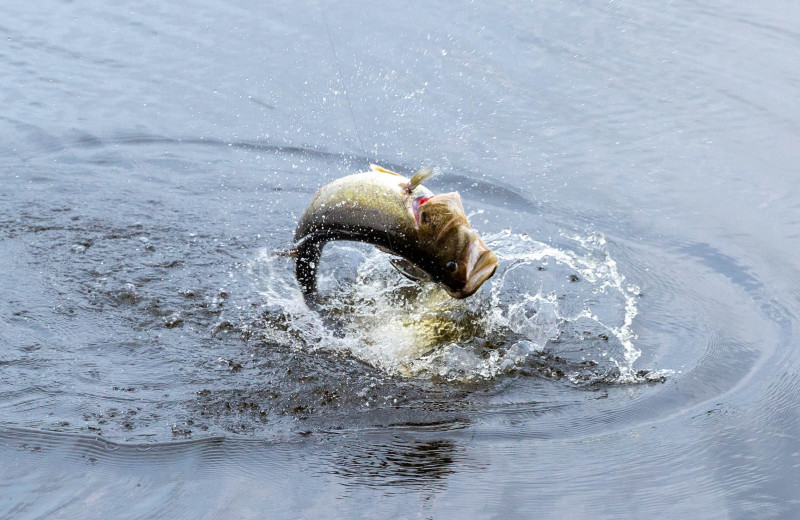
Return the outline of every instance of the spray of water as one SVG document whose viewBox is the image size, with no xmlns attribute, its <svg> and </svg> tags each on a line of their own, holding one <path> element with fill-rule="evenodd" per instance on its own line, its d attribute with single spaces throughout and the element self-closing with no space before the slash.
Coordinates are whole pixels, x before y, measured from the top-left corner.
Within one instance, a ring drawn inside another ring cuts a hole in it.
<svg viewBox="0 0 800 520">
<path fill-rule="evenodd" d="M 320 270 L 319 287 L 323 296 L 318 310 L 308 309 L 293 278 L 290 261 L 262 252 L 250 265 L 253 283 L 267 302 L 262 310 L 260 334 L 266 339 L 310 351 L 320 349 L 357 358 L 392 375 L 465 382 L 492 379 L 521 371 L 565 379 L 577 385 L 601 383 L 628 384 L 665 379 L 670 371 L 650 372 L 633 368 L 642 353 L 634 344 L 633 322 L 636 316 L 639 288 L 627 283 L 607 250 L 604 238 L 597 234 L 569 237 L 576 245 L 571 249 L 557 248 L 506 230 L 485 239 L 501 260 L 497 274 L 474 296 L 465 300 L 454 300 L 434 284 L 416 284 L 395 273 L 386 255 L 364 245 L 344 243 L 328 247 Z"/>
</svg>

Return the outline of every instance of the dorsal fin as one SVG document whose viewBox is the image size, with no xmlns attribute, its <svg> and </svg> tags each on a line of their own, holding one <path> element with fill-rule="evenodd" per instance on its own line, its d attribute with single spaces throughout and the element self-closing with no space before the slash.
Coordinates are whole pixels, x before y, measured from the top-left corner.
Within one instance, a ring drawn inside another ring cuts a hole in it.
<svg viewBox="0 0 800 520">
<path fill-rule="evenodd" d="M 403 185 L 403 189 L 409 194 L 421 184 L 432 177 L 434 175 L 434 171 L 429 167 L 421 167 L 412 177 L 409 182 Z"/>
<path fill-rule="evenodd" d="M 370 171 L 377 172 L 386 173 L 400 176 L 400 174 L 384 168 L 378 165 L 374 164 L 370 164 Z"/>
</svg>

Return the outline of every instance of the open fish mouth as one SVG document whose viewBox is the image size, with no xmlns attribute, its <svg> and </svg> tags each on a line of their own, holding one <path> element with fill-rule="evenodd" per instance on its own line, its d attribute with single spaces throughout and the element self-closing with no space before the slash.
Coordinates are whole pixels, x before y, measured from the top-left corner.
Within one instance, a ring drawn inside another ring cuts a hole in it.
<svg viewBox="0 0 800 520">
<path fill-rule="evenodd" d="M 487 280 L 493 275 L 497 268 L 498 262 L 497 256 L 490 250 L 480 238 L 476 237 L 470 244 L 468 248 L 466 283 L 460 290 L 453 290 L 446 288 L 448 294 L 454 298 L 462 299 L 470 296 L 476 292 L 486 280 Z"/>
</svg>

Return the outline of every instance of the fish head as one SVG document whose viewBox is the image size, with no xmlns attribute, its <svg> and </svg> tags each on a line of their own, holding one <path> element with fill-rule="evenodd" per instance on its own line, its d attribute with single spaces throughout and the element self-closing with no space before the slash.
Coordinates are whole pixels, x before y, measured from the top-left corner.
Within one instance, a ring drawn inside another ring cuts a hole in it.
<svg viewBox="0 0 800 520">
<path fill-rule="evenodd" d="M 497 257 L 470 227 L 458 193 L 454 192 L 420 198 L 415 207 L 415 212 L 421 253 L 424 257 L 419 263 L 430 276 L 432 280 L 439 283 L 453 298 L 465 298 L 476 292 L 484 282 L 494 274 L 498 263 Z"/>
</svg>

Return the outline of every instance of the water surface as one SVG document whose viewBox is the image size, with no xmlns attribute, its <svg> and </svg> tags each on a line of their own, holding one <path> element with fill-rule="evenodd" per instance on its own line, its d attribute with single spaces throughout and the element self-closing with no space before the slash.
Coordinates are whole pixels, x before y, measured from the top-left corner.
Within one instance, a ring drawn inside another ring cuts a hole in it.
<svg viewBox="0 0 800 520">
<path fill-rule="evenodd" d="M 527 3 L 458 6 L 435 2 L 411 8 L 381 2 L 343 7 L 318 3 L 56 3 L 43 8 L 12 0 L 0 6 L 0 100 L 0 242 L 0 515 L 4 518 L 264 518 L 452 518 L 598 517 L 795 518 L 800 512 L 800 382 L 796 344 L 800 201 L 800 119 L 799 10 L 778 2 L 750 6 L 693 2 Z M 436 287 L 410 283 L 393 270 L 385 255 L 367 246 L 343 243 L 326 248 L 321 274 L 323 313 L 309 311 L 294 280 L 292 260 L 271 254 L 289 247 L 297 218 L 319 185 L 367 168 L 371 161 L 408 175 L 423 163 L 438 168 L 428 187 L 437 192 L 460 191 L 472 224 L 501 258 L 499 271 L 473 298 L 454 302 Z"/>
</svg>

